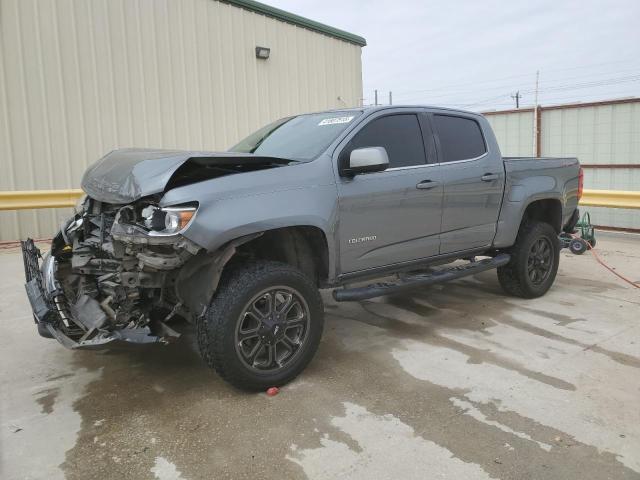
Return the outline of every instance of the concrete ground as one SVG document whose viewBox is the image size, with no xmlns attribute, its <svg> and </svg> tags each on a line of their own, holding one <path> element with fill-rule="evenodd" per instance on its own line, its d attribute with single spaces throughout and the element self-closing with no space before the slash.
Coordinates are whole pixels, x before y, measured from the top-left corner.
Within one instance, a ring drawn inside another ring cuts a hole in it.
<svg viewBox="0 0 640 480">
<path fill-rule="evenodd" d="M 405 295 L 349 304 L 335 304 L 326 296 L 327 325 L 319 352 L 309 368 L 275 397 L 235 391 L 204 366 L 189 338 L 173 346 L 123 347 L 102 352 L 68 351 L 54 341 L 37 337 L 22 285 L 22 261 L 16 248 L 0 250 L 0 416 L 1 479 L 101 478 L 215 479 L 224 478 L 326 478 L 575 479 L 640 478 L 640 291 L 617 279 L 587 254 L 578 257 L 563 251 L 559 276 L 553 289 L 543 299 L 525 300 L 503 297 L 493 272 Z M 601 234 L 597 247 L 607 262 L 636 281 L 640 280 L 640 237 Z"/>
</svg>

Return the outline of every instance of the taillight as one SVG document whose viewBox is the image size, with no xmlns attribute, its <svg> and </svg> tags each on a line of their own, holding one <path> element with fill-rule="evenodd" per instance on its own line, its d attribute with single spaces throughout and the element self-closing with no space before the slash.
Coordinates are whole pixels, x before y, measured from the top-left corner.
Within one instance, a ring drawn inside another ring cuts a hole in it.
<svg viewBox="0 0 640 480">
<path fill-rule="evenodd" d="M 584 172 L 582 167 L 581 166 L 579 170 L 578 185 L 578 190 L 577 194 L 578 202 L 581 198 L 583 193 L 584 175 Z"/>
</svg>

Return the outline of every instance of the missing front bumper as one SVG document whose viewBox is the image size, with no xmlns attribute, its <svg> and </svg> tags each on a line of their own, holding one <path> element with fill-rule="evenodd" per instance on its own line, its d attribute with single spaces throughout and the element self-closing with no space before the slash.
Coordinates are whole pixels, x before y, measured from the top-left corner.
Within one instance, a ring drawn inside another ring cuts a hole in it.
<svg viewBox="0 0 640 480">
<path fill-rule="evenodd" d="M 149 326 L 111 330 L 104 328 L 106 316 L 99 303 L 88 297 L 82 297 L 70 307 L 64 294 L 55 277 L 56 259 L 50 255 L 43 256 L 31 238 L 21 242 L 26 281 L 25 288 L 39 332 L 42 336 L 55 338 L 64 346 L 71 349 L 100 347 L 115 341 L 122 341 L 132 343 L 167 343 L 172 339 L 178 339 L 180 334 L 160 321 L 161 335 L 154 335 Z"/>
<path fill-rule="evenodd" d="M 21 242 L 26 282 L 25 285 L 26 292 L 33 311 L 34 321 L 41 324 L 54 324 L 56 320 L 56 313 L 44 291 L 39 261 L 42 258 L 39 250 L 35 245 L 31 238 Z"/>
</svg>

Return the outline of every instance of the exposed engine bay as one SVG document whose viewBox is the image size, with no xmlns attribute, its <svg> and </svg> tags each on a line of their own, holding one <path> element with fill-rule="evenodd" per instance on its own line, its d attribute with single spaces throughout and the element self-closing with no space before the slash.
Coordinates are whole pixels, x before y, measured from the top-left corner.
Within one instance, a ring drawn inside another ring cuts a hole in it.
<svg viewBox="0 0 640 480">
<path fill-rule="evenodd" d="M 166 324 L 176 316 L 189 318 L 192 314 L 183 304 L 174 287 L 180 268 L 199 253 L 201 248 L 186 238 L 173 233 L 185 227 L 196 212 L 196 205 L 188 205 L 170 209 L 161 209 L 150 200 L 142 200 L 130 205 L 111 205 L 88 198 L 84 201 L 81 211 L 68 221 L 53 240 L 50 254 L 44 257 L 40 276 L 33 272 L 39 262 L 27 261 L 28 255 L 40 255 L 31 240 L 23 243 L 28 281 L 27 290 L 40 288 L 45 315 L 38 319 L 56 339 L 68 347 L 103 345 L 115 339 L 138 343 L 166 342 L 180 335 Z M 38 318 L 38 310 L 34 307 L 34 312 Z"/>
<path fill-rule="evenodd" d="M 233 240 L 215 252 L 209 252 L 182 235 L 197 214 L 197 201 L 162 207 L 158 204 L 168 190 L 225 176 L 279 167 L 290 164 L 291 160 L 234 152 L 218 153 L 139 149 L 113 150 L 90 167 L 83 176 L 82 187 L 87 194 L 76 214 L 64 224 L 52 242 L 50 252 L 42 256 L 31 239 L 22 242 L 27 291 L 39 332 L 44 336 L 53 337 L 69 348 L 100 346 L 116 340 L 138 343 L 166 342 L 180 335 L 167 324 L 179 317 L 191 321 L 204 313 L 217 286 L 223 267 L 235 252 L 235 247 L 254 238 L 256 234 Z"/>
</svg>

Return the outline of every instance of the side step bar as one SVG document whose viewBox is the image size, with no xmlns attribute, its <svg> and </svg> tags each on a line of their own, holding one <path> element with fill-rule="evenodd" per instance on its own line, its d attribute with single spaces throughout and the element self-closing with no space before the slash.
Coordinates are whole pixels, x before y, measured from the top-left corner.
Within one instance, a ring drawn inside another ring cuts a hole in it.
<svg viewBox="0 0 640 480">
<path fill-rule="evenodd" d="M 411 290 L 415 288 L 434 284 L 446 282 L 506 265 L 510 260 L 510 255 L 503 253 L 494 257 L 462 265 L 427 273 L 422 273 L 408 276 L 400 280 L 396 283 L 377 283 L 362 287 L 337 289 L 333 291 L 333 296 L 335 300 L 339 302 L 348 301 L 358 301 L 386 295 L 399 293 Z"/>
</svg>

